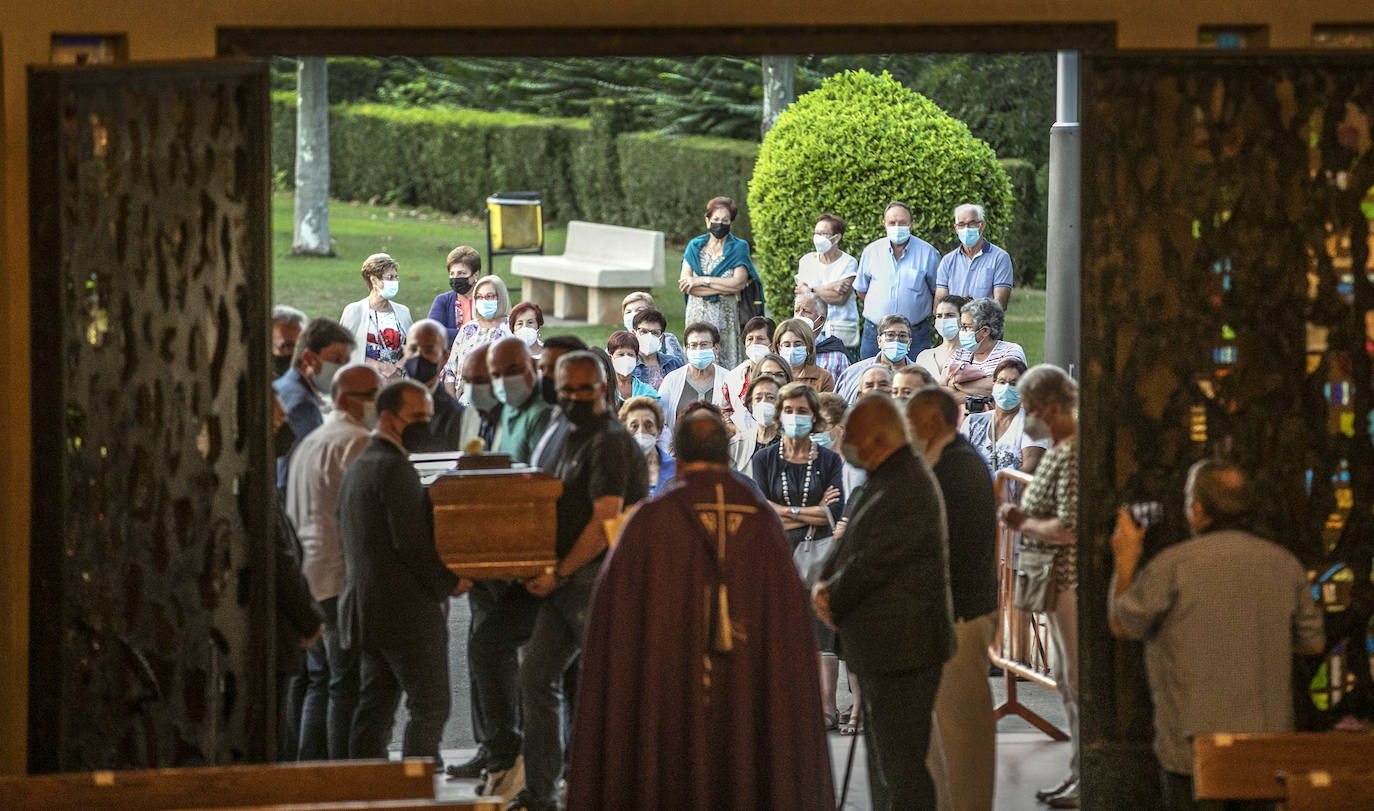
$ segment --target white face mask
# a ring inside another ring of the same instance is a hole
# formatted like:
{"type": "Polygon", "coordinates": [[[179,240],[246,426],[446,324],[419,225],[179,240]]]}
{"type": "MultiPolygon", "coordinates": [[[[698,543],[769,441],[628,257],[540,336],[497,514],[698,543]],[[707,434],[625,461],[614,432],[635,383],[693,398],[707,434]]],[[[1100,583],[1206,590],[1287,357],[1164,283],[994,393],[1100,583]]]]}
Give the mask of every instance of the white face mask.
{"type": "Polygon", "coordinates": [[[637,335],[640,345],[640,354],[646,356],[657,353],[661,346],[661,339],[657,336],[648,334],[637,335]]]}
{"type": "Polygon", "coordinates": [[[514,334],[524,342],[528,346],[534,345],[538,339],[538,332],[535,328],[524,326],[517,329],[514,334]]]}
{"type": "Polygon", "coordinates": [[[612,358],[612,364],[616,374],[625,377],[630,376],[636,367],[638,359],[632,356],[618,355],[612,358]]]}
{"type": "Polygon", "coordinates": [[[626,331],[634,333],[633,322],[634,318],[638,315],[638,310],[625,313],[623,317],[623,323],[626,331]]]}
{"type": "Polygon", "coordinates": [[[817,252],[823,254],[827,252],[833,247],[834,243],[831,239],[818,235],[813,234],[813,243],[817,252]]]}
{"type": "Polygon", "coordinates": [[[657,436],[644,432],[633,434],[634,440],[642,452],[647,455],[657,442],[657,436]]]}
{"type": "Polygon", "coordinates": [[[753,407],[751,412],[755,420],[761,425],[765,427],[769,427],[773,424],[776,414],[776,404],[767,402],[757,402],[753,407]]]}
{"type": "Polygon", "coordinates": [[[764,344],[751,344],[745,348],[746,355],[750,363],[758,363],[769,351],[768,345],[764,344]]]}

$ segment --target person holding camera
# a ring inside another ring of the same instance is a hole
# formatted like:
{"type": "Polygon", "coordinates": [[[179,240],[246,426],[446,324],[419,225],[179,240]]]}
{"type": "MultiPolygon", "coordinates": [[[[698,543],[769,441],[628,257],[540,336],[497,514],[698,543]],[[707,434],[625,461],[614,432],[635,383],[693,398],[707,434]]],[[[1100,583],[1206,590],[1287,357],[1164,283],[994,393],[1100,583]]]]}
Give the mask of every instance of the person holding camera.
{"type": "Polygon", "coordinates": [[[1011,469],[1032,474],[1049,446],[1048,440],[1029,439],[1024,432],[1025,416],[1017,386],[1027,366],[1016,357],[1007,357],[998,364],[992,376],[993,383],[991,400],[992,408],[969,408],[970,412],[959,432],[977,449],[993,476],[1001,469],[1011,469]]]}
{"type": "Polygon", "coordinates": [[[945,367],[941,384],[953,394],[959,402],[965,404],[966,414],[986,409],[990,405],[995,371],[1004,359],[1013,357],[1026,364],[1025,350],[1018,344],[1002,340],[1006,313],[993,298],[980,298],[969,302],[960,309],[958,341],[959,345],[945,367]]]}

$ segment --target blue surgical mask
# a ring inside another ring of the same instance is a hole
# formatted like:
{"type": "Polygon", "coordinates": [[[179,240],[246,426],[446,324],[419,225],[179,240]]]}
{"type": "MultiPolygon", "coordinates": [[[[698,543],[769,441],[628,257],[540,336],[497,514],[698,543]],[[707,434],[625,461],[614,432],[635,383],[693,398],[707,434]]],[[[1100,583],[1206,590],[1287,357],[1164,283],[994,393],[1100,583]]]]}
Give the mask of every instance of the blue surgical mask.
{"type": "Polygon", "coordinates": [[[494,317],[499,307],[499,301],[495,300],[476,300],[475,307],[478,315],[486,319],[494,317]]]}
{"type": "Polygon", "coordinates": [[[811,440],[819,446],[825,448],[831,448],[833,444],[833,440],[828,432],[822,432],[818,433],[814,433],[810,435],[811,440]]]}
{"type": "Polygon", "coordinates": [[[910,237],[910,226],[887,226],[886,230],[888,238],[893,244],[902,245],[906,243],[910,237]]]}
{"type": "Polygon", "coordinates": [[[981,238],[981,232],[976,228],[967,228],[963,229],[957,229],[958,237],[961,243],[966,247],[971,248],[979,244],[981,238]]]}
{"type": "Polygon", "coordinates": [[[383,280],[380,294],[383,298],[389,300],[393,298],[397,295],[399,286],[398,280],[383,280]]]}
{"type": "Polygon", "coordinates": [[[715,353],[714,349],[699,349],[695,350],[687,350],[686,355],[690,365],[699,370],[703,370],[711,366],[715,359],[715,353]]]}
{"type": "Polygon", "coordinates": [[[805,362],[807,354],[807,350],[805,346],[794,346],[787,349],[784,356],[790,366],[795,367],[800,367],[805,362]]]}
{"type": "Polygon", "coordinates": [[[939,335],[945,340],[953,340],[958,336],[959,330],[959,323],[957,317],[944,317],[936,319],[936,325],[939,335]]]}
{"type": "Polygon", "coordinates": [[[977,347],[979,343],[976,337],[977,330],[971,331],[962,331],[958,334],[961,347],[966,351],[973,352],[977,347]]]}
{"type": "Polygon", "coordinates": [[[908,356],[910,343],[897,341],[889,341],[883,345],[882,349],[884,355],[889,361],[895,363],[908,356]]]}
{"type": "Polygon", "coordinates": [[[1020,401],[1020,396],[1018,391],[1014,385],[999,383],[992,386],[992,396],[998,408],[1007,411],[1015,410],[1019,405],[1020,401]]]}
{"type": "Polygon", "coordinates": [[[783,414],[781,418],[781,427],[786,436],[792,439],[799,439],[810,434],[813,419],[809,415],[783,414]]]}

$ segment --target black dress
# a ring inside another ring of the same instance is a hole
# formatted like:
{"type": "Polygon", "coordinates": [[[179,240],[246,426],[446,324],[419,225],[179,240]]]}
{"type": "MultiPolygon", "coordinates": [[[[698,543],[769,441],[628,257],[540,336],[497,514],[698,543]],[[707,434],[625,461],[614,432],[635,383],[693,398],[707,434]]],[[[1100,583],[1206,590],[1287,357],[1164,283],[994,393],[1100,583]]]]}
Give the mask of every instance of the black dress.
{"type": "MultiPolygon", "coordinates": [[[[808,488],[804,480],[808,463],[785,462],[782,456],[780,443],[758,449],[750,460],[754,479],[768,500],[777,504],[802,507],[819,505],[825,491],[831,486],[841,492],[841,499],[826,507],[837,522],[843,513],[844,505],[842,481],[843,461],[837,453],[825,448],[816,447],[817,456],[811,466],[811,480],[808,488]],[[784,498],[782,480],[787,477],[788,498],[784,498]]],[[[813,540],[833,535],[830,525],[821,525],[785,530],[786,537],[794,550],[810,533],[813,540]]],[[[833,652],[835,648],[834,632],[817,619],[815,623],[817,644],[821,651],[833,652]]]]}

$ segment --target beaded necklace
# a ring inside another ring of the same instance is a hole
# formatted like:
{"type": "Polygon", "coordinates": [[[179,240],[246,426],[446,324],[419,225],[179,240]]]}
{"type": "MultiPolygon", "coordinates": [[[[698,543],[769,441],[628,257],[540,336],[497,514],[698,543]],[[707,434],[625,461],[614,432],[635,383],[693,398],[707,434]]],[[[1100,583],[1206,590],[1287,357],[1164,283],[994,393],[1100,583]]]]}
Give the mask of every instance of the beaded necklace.
{"type": "MultiPolygon", "coordinates": [[[[779,453],[783,466],[781,472],[781,481],[784,501],[787,507],[805,507],[808,496],[814,462],[818,456],[816,444],[808,439],[809,450],[800,505],[793,505],[791,500],[786,467],[787,462],[782,441],[779,441],[779,453]]],[[[808,525],[806,539],[810,540],[813,536],[816,528],[808,525]]]]}

